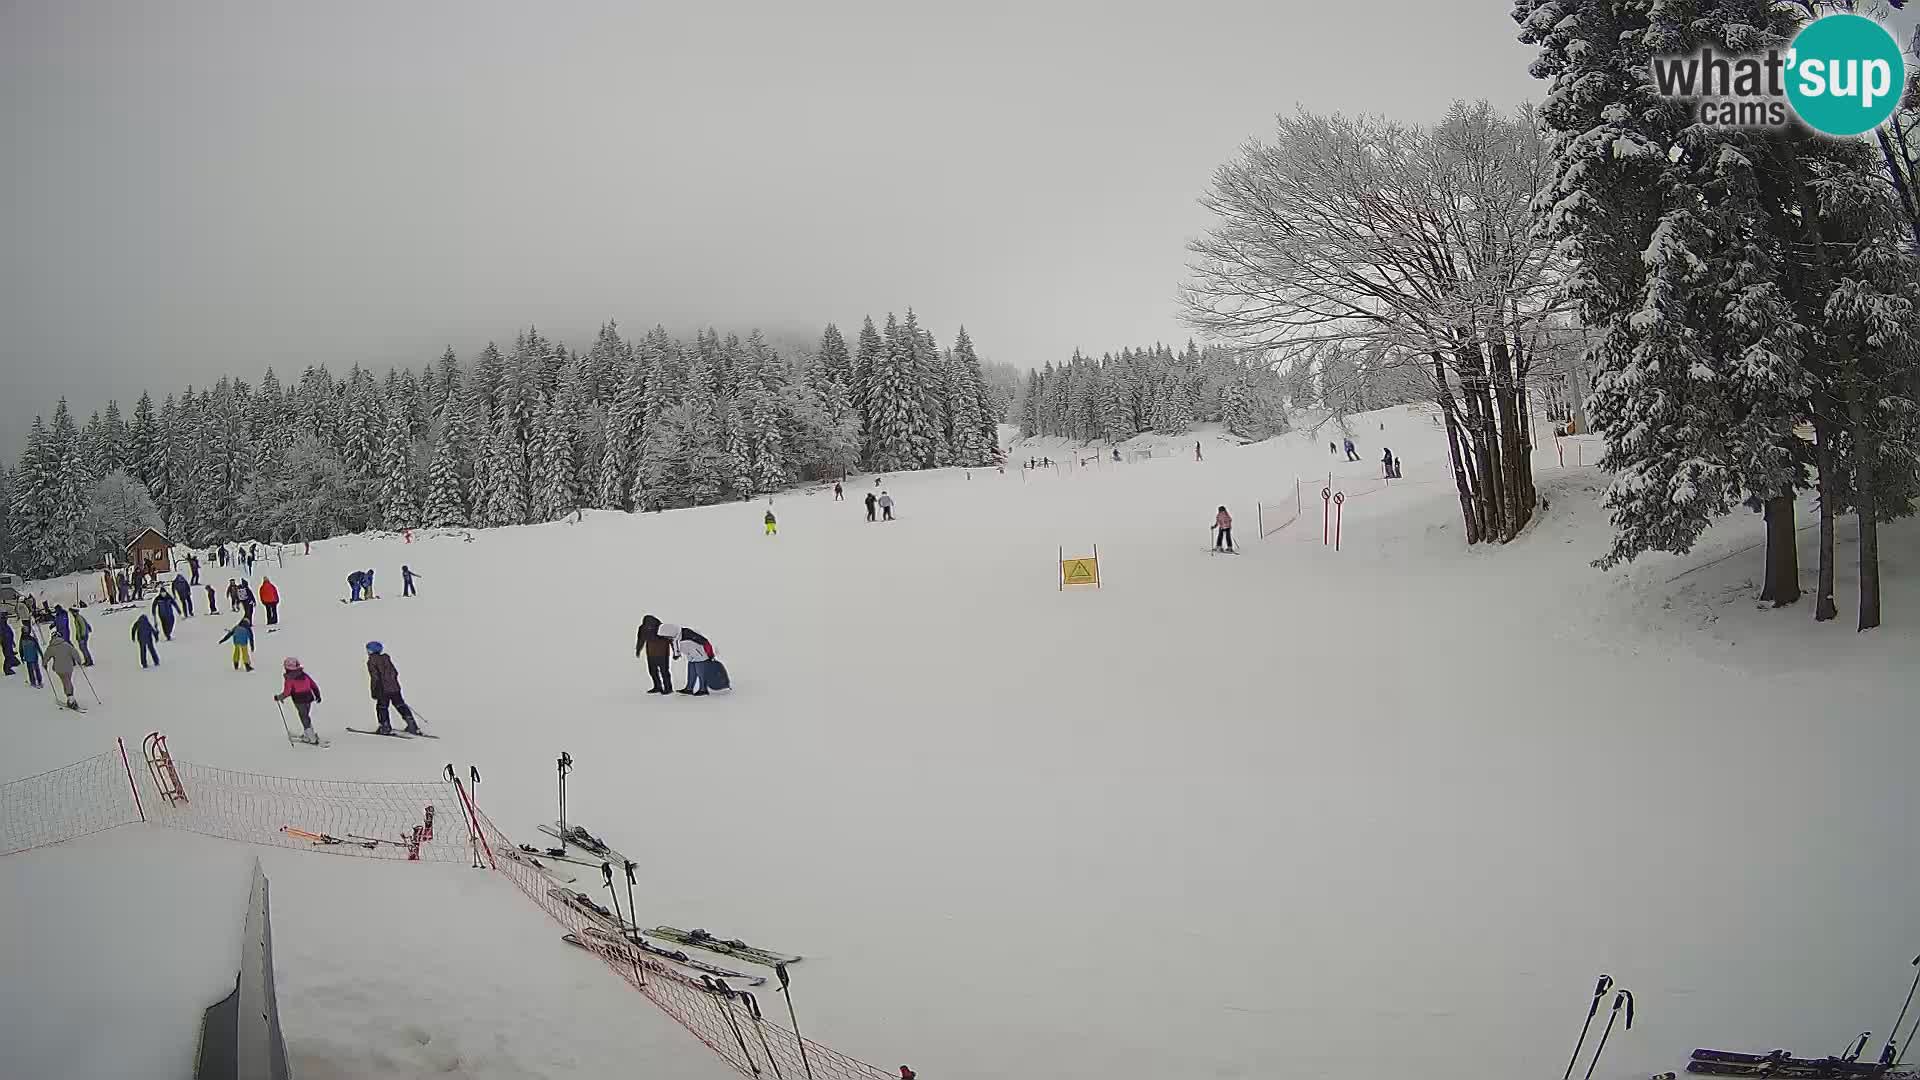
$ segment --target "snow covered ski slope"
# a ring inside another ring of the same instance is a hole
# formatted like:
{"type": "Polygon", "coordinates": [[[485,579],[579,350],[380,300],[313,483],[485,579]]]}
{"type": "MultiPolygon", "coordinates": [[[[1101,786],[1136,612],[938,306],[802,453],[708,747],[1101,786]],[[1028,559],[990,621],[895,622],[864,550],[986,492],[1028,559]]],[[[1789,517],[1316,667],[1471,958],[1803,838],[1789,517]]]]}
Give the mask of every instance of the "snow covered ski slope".
{"type": "MultiPolygon", "coordinates": [[[[185,620],[152,672],[137,667],[124,613],[96,619],[98,707],[70,717],[13,680],[0,685],[7,776],[26,775],[160,727],[182,758],[256,772],[378,780],[432,780],[447,762],[480,766],[482,810],[531,844],[555,817],[554,758],[571,753],[567,816],[639,863],[638,923],[693,928],[803,954],[793,990],[805,1034],[861,1058],[935,1077],[1536,1077],[1564,1067],[1598,971],[1637,994],[1635,1027],[1613,1035],[1597,1078],[1679,1070],[1693,1046],[1788,1047],[1823,1054],[1892,1018],[1920,932],[1912,786],[1916,529],[1904,522],[1883,533],[1889,627],[1864,636],[1751,604],[1758,551],[1706,565],[1760,538],[1758,520],[1731,519],[1690,555],[1653,557],[1609,576],[1589,568],[1608,540],[1594,472],[1536,455],[1548,509],[1507,549],[1464,550],[1440,432],[1424,412],[1397,408],[1353,423],[1360,463],[1327,454],[1338,431],[1304,432],[1255,446],[1172,440],[1167,456],[1115,464],[1106,452],[1019,445],[1009,468],[851,479],[842,503],[823,490],[777,496],[778,536],[764,534],[765,502],[440,536],[343,538],[267,571],[283,592],[281,632],[261,638],[255,674],[229,670],[216,618],[185,620]],[[313,716],[322,736],[371,724],[363,643],[380,640],[433,740],[337,738],[324,754],[289,745],[270,700],[282,656],[298,655],[325,693],[313,716]],[[633,638],[645,613],[705,633],[733,675],[733,690],[702,698],[653,696],[633,638]],[[420,596],[341,605],[353,568],[396,581],[402,561],[423,572],[420,596]],[[1098,545],[1101,588],[1060,590],[1057,559],[1098,545]],[[1346,494],[1340,552],[1322,545],[1319,487],[1346,494]],[[1207,557],[1216,506],[1232,512],[1241,559],[1207,557]],[[1255,503],[1289,504],[1301,491],[1300,519],[1261,541],[1255,503]],[[866,523],[866,491],[891,492],[897,521],[866,523]],[[1383,440],[1402,458],[1405,481],[1377,480],[1383,440]],[[1072,464],[1027,471],[1028,453],[1072,464]]],[[[463,1019],[437,1012],[450,1040],[497,1009],[498,1039],[465,1057],[469,1075],[606,1076],[539,1019],[589,1008],[645,1017],[649,1007],[489,875],[409,909],[414,884],[449,869],[280,856],[302,865],[298,885],[275,883],[276,943],[302,932],[280,898],[472,929],[470,948],[526,971],[530,993],[478,992],[463,1019]],[[486,1071],[486,1054],[534,1056],[538,1063],[486,1071]],[[553,983],[550,965],[575,965],[579,986],[553,983]]],[[[711,1075],[703,1047],[659,1021],[595,1029],[666,1075],[711,1075]]],[[[0,861],[0,900],[44,903],[90,841],[0,861]]],[[[342,954],[388,991],[363,1007],[384,1016],[436,970],[358,950],[342,954]]],[[[320,992],[289,962],[288,1039],[315,1046],[344,1013],[311,1019],[320,992]]],[[[414,1075],[366,1064],[341,1075],[414,1075]]],[[[572,867],[599,900],[597,871],[572,867]]]]}

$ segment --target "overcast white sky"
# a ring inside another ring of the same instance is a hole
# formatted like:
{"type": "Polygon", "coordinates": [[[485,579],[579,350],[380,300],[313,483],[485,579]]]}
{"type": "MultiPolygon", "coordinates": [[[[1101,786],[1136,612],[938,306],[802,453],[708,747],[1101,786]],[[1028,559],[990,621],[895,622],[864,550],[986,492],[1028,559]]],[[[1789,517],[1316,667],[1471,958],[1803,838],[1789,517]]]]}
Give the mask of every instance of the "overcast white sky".
{"type": "Polygon", "coordinates": [[[845,3],[589,3],[0,0],[0,450],[11,459],[30,419],[64,393],[82,418],[108,398],[266,368],[291,376],[309,362],[421,365],[450,343],[463,355],[530,322],[583,348],[601,320],[806,333],[913,305],[944,343],[963,320],[987,357],[1025,365],[1131,344],[1185,338],[1173,301],[1188,238],[1207,224],[1195,201],[1218,163],[1294,104],[1430,121],[1456,96],[1509,106],[1540,93],[1500,0],[1368,0],[1344,3],[845,3]]]}

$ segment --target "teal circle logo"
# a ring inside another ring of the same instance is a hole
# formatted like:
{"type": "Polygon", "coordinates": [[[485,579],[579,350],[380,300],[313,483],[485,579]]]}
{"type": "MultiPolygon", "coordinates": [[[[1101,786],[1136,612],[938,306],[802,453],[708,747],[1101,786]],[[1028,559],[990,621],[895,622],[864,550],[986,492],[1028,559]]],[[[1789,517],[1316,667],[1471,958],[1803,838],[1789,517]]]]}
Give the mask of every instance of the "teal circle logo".
{"type": "Polygon", "coordinates": [[[1856,14],[1831,14],[1803,26],[1792,43],[1786,89],[1790,103],[1803,122],[1821,133],[1833,136],[1854,136],[1876,129],[1892,115],[1905,88],[1904,64],[1900,48],[1891,33],[1876,21],[1856,14]]]}

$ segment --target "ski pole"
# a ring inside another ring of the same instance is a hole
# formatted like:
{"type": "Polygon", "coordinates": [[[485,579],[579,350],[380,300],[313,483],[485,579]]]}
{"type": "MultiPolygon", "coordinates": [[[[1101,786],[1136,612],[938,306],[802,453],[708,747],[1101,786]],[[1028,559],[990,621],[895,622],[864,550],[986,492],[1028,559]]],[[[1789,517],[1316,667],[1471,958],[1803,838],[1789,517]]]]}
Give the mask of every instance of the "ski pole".
{"type": "Polygon", "coordinates": [[[563,751],[557,760],[559,795],[559,831],[564,842],[567,831],[565,812],[566,794],[566,777],[573,764],[573,760],[567,752],[563,751]]]}
{"type": "Polygon", "coordinates": [[[1593,1019],[1601,1002],[1614,983],[1611,976],[1603,973],[1598,979],[1592,997],[1588,1013],[1575,1049],[1563,1074],[1563,1080],[1568,1079],[1582,1049],[1593,1019]]]}
{"type": "Polygon", "coordinates": [[[1916,990],[1920,990],[1920,956],[1916,956],[1911,963],[1916,969],[1915,977],[1899,1015],[1890,1031],[1887,1043],[1882,1055],[1884,1060],[1886,1056],[1886,1051],[1894,1048],[1898,1039],[1900,1028],[1913,998],[1916,990]]]}
{"type": "Polygon", "coordinates": [[[703,974],[700,979],[710,994],[715,999],[716,1007],[720,1008],[754,1076],[758,1076],[762,1073],[757,1063],[752,1057],[736,1021],[730,1000],[731,989],[709,976],[703,974]]]}
{"type": "MultiPolygon", "coordinates": [[[[621,914],[617,891],[614,886],[611,863],[603,862],[601,866],[604,881],[613,901],[615,921],[622,941],[631,941],[639,936],[630,930],[637,931],[637,923],[630,920],[621,914]]],[[[644,976],[640,959],[640,950],[636,942],[628,953],[633,965],[637,982],[641,989],[645,987],[644,976]]]]}
{"type": "Polygon", "coordinates": [[[90,675],[88,675],[84,666],[78,669],[83,679],[89,687],[90,692],[96,699],[96,703],[100,705],[104,705],[103,701],[98,694],[97,690],[91,682],[90,675]]]}
{"type": "Polygon", "coordinates": [[[744,999],[749,1015],[753,1022],[758,1038],[778,1080],[784,1080],[777,1060],[772,1053],[764,1032],[763,1017],[754,995],[750,992],[742,990],[739,995],[744,999]]]}
{"type": "Polygon", "coordinates": [[[294,740],[294,736],[284,714],[284,707],[281,703],[280,699],[275,698],[276,709],[279,715],[282,720],[283,726],[290,743],[294,740]]]}
{"type": "Polygon", "coordinates": [[[1625,1029],[1630,1030],[1633,1018],[1633,1001],[1631,992],[1623,989],[1618,992],[1611,1009],[1609,1020],[1597,1045],[1596,1051],[1583,1080],[1590,1080],[1596,1067],[1616,1021],[1619,1017],[1624,1002],[1626,1020],[1625,1029]]]}
{"type": "Polygon", "coordinates": [[[1862,1031],[1856,1040],[1841,1059],[1849,1062],[1857,1061],[1871,1035],[1871,1031],[1862,1031]]]}
{"type": "Polygon", "coordinates": [[[785,964],[775,964],[775,969],[783,995],[789,1008],[789,1013],[800,1054],[808,1080],[814,1080],[806,1050],[806,1041],[798,1028],[797,1018],[791,998],[788,975],[785,964]]]}
{"type": "Polygon", "coordinates": [[[624,866],[629,896],[628,915],[634,927],[636,937],[638,936],[639,926],[637,915],[637,905],[634,900],[633,890],[636,883],[635,874],[636,864],[630,860],[626,860],[624,866]]]}

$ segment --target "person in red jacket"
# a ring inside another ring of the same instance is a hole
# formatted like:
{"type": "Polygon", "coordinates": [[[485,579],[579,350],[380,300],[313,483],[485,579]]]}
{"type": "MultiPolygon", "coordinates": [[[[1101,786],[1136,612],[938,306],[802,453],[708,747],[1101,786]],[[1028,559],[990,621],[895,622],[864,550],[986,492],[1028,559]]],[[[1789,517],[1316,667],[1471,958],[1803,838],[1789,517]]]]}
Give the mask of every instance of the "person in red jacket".
{"type": "Polygon", "coordinates": [[[277,587],[272,583],[270,578],[263,578],[258,594],[258,598],[265,608],[267,626],[277,625],[277,609],[280,597],[277,587]]]}

